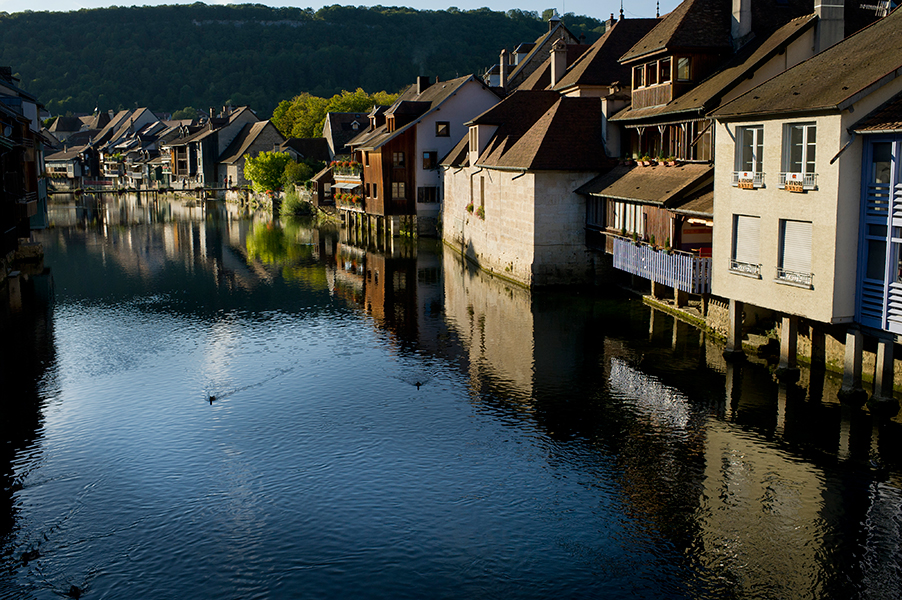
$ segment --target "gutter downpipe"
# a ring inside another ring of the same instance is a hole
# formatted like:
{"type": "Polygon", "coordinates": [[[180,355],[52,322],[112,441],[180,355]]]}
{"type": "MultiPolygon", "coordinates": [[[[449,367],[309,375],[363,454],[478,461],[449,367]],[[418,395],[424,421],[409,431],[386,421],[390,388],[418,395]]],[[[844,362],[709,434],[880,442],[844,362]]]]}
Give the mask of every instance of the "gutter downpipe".
{"type": "Polygon", "coordinates": [[[834,163],[848,148],[854,141],[857,135],[855,131],[847,128],[847,131],[850,135],[850,139],[844,144],[838,152],[829,162],[830,165],[834,164],[834,163]]]}

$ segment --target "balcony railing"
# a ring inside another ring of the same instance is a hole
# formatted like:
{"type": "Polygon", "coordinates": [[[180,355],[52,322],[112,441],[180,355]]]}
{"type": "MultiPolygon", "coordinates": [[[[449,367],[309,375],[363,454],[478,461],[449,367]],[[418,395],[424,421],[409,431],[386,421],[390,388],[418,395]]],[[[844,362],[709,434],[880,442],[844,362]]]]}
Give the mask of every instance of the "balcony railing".
{"type": "Polygon", "coordinates": [[[791,191],[796,191],[815,190],[817,187],[817,174],[813,173],[781,172],[780,175],[779,188],[791,191]]]}
{"type": "Polygon", "coordinates": [[[778,267],[776,270],[776,279],[780,282],[807,288],[812,288],[813,274],[811,273],[806,273],[791,271],[778,267]]]}
{"type": "Polygon", "coordinates": [[[699,294],[710,292],[711,271],[712,263],[711,258],[704,258],[680,251],[666,252],[645,244],[637,245],[626,238],[617,237],[613,238],[613,263],[614,267],[627,272],[688,293],[699,294]]]}
{"type": "Polygon", "coordinates": [[[761,188],[765,186],[765,173],[761,172],[744,172],[734,171],[732,178],[732,186],[741,188],[742,189],[750,189],[761,188]]]}
{"type": "Polygon", "coordinates": [[[744,262],[732,259],[730,261],[730,271],[733,272],[749,276],[760,278],[761,273],[759,264],[744,262]]]}

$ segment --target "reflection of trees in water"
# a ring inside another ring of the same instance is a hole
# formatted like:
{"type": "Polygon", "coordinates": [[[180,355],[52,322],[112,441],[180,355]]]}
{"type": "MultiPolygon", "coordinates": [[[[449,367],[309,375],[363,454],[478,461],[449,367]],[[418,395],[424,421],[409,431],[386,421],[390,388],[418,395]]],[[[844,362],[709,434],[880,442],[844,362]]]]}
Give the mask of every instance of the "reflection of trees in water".
{"type": "Polygon", "coordinates": [[[280,267],[282,277],[287,281],[303,283],[313,289],[325,289],[329,287],[325,265],[319,259],[325,252],[325,245],[334,243],[331,235],[320,233],[309,221],[286,219],[282,221],[256,221],[246,236],[245,242],[248,264],[258,261],[269,267],[280,267]]]}

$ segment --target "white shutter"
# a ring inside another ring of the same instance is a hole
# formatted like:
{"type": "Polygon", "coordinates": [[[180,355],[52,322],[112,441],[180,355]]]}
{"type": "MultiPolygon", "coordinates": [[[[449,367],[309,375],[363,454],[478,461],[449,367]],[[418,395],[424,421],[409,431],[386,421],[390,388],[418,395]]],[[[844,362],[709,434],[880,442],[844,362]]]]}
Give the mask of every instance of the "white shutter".
{"type": "Polygon", "coordinates": [[[734,248],[734,260],[744,263],[753,264],[758,264],[759,248],[759,234],[760,218],[743,215],[735,215],[734,248]]]}
{"type": "Polygon", "coordinates": [[[782,258],[781,262],[783,270],[799,273],[811,273],[811,246],[812,224],[808,222],[783,220],[782,258]]]}

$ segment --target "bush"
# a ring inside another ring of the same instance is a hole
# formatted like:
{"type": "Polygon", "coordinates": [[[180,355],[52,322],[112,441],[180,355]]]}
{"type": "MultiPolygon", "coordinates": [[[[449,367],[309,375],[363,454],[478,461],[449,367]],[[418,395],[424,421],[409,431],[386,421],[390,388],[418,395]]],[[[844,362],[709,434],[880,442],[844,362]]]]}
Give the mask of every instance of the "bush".
{"type": "Polygon", "coordinates": [[[295,186],[290,184],[286,189],[282,203],[281,212],[283,216],[291,215],[296,216],[309,216],[315,214],[315,208],[313,204],[304,199],[299,195],[295,186]]]}

